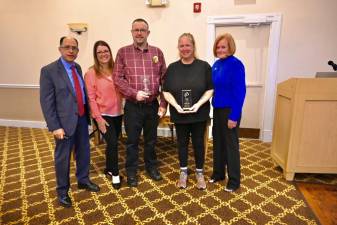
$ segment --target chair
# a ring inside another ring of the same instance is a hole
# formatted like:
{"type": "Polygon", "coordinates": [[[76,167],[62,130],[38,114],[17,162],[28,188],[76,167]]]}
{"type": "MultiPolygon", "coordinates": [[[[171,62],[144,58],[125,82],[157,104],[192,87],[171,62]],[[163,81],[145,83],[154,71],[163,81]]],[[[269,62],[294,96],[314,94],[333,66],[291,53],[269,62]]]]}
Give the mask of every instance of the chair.
{"type": "Polygon", "coordinates": [[[168,126],[170,130],[171,134],[171,139],[173,143],[174,139],[174,122],[173,124],[170,120],[170,116],[166,116],[162,117],[159,121],[159,126],[168,126]]]}
{"type": "Polygon", "coordinates": [[[91,119],[92,132],[89,134],[89,138],[94,138],[93,141],[94,139],[94,144],[97,145],[102,144],[103,142],[102,136],[98,128],[97,122],[93,119],[91,119]]]}
{"type": "MultiPolygon", "coordinates": [[[[159,121],[159,126],[168,126],[170,130],[171,134],[171,139],[173,143],[174,140],[174,123],[170,121],[170,116],[163,116],[159,121]]],[[[208,139],[209,127],[211,123],[211,122],[209,119],[207,122],[206,129],[204,135],[204,141],[205,155],[207,154],[208,146],[208,139]]]]}
{"type": "Polygon", "coordinates": [[[208,120],[206,125],[206,129],[204,135],[204,141],[205,157],[206,157],[208,149],[208,142],[209,136],[208,138],[209,134],[209,127],[211,123],[211,120],[208,120]]]}

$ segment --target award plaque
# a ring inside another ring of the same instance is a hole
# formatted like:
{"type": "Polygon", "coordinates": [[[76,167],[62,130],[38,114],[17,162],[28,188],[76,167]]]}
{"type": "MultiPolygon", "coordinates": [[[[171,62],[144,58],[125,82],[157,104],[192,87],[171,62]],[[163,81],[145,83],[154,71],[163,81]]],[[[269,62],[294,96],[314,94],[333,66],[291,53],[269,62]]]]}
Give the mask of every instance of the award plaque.
{"type": "Polygon", "coordinates": [[[192,90],[182,90],[182,106],[183,110],[190,110],[188,109],[192,107],[192,90]]]}

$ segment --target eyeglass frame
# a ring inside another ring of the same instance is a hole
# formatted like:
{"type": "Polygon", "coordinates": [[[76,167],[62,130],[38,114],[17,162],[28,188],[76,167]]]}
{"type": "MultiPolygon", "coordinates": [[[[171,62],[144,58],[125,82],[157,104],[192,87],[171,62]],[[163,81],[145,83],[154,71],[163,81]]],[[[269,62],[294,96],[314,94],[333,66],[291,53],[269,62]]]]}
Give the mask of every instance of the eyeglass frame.
{"type": "Polygon", "coordinates": [[[145,33],[149,31],[148,29],[132,29],[131,32],[135,33],[139,33],[140,32],[141,33],[145,33]]]}
{"type": "Polygon", "coordinates": [[[109,50],[105,50],[103,51],[97,51],[96,54],[99,55],[110,53],[110,51],[109,50]]]}
{"type": "Polygon", "coordinates": [[[59,47],[68,51],[70,50],[75,51],[79,51],[79,48],[75,46],[71,46],[67,45],[68,46],[61,46],[59,47]]]}

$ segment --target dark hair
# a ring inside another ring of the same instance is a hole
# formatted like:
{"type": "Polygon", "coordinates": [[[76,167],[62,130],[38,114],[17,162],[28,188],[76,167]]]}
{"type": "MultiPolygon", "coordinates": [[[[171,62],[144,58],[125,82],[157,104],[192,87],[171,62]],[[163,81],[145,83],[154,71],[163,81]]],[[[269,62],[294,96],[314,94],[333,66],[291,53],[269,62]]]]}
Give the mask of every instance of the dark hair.
{"type": "Polygon", "coordinates": [[[78,40],[76,38],[67,36],[63,36],[62,38],[61,36],[59,43],[60,41],[59,45],[60,43],[60,47],[62,45],[65,38],[71,38],[75,40],[78,47],[78,40]]]}
{"type": "Polygon", "coordinates": [[[100,41],[96,41],[94,45],[93,50],[94,63],[93,67],[95,71],[97,76],[101,76],[102,74],[102,69],[99,63],[97,56],[97,48],[100,46],[104,46],[108,48],[109,49],[110,59],[108,63],[109,71],[110,69],[112,73],[112,71],[114,64],[113,58],[110,47],[109,46],[105,41],[99,40],[100,41]]]}
{"type": "Polygon", "coordinates": [[[149,30],[149,25],[147,21],[145,19],[141,18],[138,18],[136,19],[131,23],[134,24],[136,22],[142,22],[146,24],[149,30]]]}

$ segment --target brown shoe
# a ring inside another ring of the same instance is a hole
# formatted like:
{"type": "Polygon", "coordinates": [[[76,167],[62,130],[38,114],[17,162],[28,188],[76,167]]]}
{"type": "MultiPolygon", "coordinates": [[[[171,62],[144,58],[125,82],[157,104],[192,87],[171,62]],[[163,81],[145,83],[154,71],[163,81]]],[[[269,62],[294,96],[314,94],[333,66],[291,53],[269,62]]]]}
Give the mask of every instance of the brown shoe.
{"type": "Polygon", "coordinates": [[[181,172],[180,175],[179,179],[177,183],[178,188],[183,189],[185,189],[187,186],[187,173],[183,172],[181,172]]]}
{"type": "Polygon", "coordinates": [[[203,190],[206,189],[206,181],[205,183],[204,175],[202,174],[196,174],[197,183],[197,187],[199,190],[203,190]]]}

